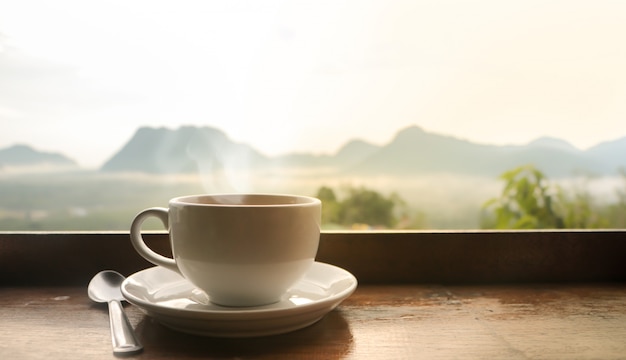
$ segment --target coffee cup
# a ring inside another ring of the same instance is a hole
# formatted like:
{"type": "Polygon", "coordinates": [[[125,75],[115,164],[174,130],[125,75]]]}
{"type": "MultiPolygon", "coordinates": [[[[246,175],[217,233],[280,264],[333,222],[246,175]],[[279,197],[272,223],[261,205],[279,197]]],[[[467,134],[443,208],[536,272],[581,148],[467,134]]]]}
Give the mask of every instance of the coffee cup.
{"type": "Polygon", "coordinates": [[[282,295],[304,275],[313,263],[318,250],[321,218],[321,203],[319,199],[304,196],[273,194],[204,194],[178,197],[170,200],[168,208],[148,208],[138,213],[131,224],[130,237],[135,250],[148,261],[176,272],[207,294],[211,302],[225,306],[259,306],[279,301],[282,295]],[[168,230],[173,259],[152,251],[144,242],[141,232],[142,222],[151,217],[158,217],[168,230]]]}

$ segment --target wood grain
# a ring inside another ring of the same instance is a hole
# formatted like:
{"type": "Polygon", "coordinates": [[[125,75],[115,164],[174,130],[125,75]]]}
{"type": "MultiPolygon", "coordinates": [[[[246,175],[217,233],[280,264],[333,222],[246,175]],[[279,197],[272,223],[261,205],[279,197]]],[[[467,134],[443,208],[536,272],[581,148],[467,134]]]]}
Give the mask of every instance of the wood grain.
{"type": "MultiPolygon", "coordinates": [[[[323,233],[317,259],[343,267],[357,276],[360,284],[356,292],[337,309],[312,326],[289,334],[251,339],[215,339],[188,335],[169,330],[133,306],[126,307],[132,322],[145,346],[144,352],[131,358],[144,359],[238,359],[448,359],[452,358],[475,359],[626,359],[626,230],[606,231],[452,232],[323,233]]],[[[90,303],[85,290],[91,276],[103,269],[115,269],[126,275],[149,266],[132,248],[127,233],[0,233],[0,359],[113,359],[106,307],[90,303]]],[[[149,245],[165,255],[169,252],[167,233],[147,234],[149,245]]]]}
{"type": "MultiPolygon", "coordinates": [[[[188,335],[169,330],[130,305],[125,308],[145,347],[144,352],[130,358],[143,359],[195,359],[199,358],[278,359],[525,359],[533,358],[548,359],[623,359],[626,355],[626,284],[593,284],[466,285],[460,286],[430,285],[363,285],[337,309],[312,326],[289,334],[251,339],[215,339],[188,335]]],[[[107,313],[104,307],[90,303],[86,295],[86,287],[8,287],[0,288],[0,359],[114,359],[111,349],[107,313]]]]}

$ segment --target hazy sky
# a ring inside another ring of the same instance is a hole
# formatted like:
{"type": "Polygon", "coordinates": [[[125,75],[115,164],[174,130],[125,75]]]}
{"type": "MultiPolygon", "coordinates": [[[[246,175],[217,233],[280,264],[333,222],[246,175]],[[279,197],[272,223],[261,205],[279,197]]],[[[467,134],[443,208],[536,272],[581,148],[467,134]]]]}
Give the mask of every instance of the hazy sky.
{"type": "Polygon", "coordinates": [[[62,1],[0,0],[0,148],[26,142],[41,150],[62,152],[86,166],[100,166],[131,137],[138,126],[208,125],[223,129],[233,140],[249,143],[269,156],[292,151],[334,152],[349,139],[359,138],[379,144],[387,143],[397,131],[410,125],[483,143],[522,144],[544,135],[560,137],[583,149],[601,142],[626,136],[626,1],[579,0],[549,1],[441,1],[367,1],[298,1],[62,1]]]}

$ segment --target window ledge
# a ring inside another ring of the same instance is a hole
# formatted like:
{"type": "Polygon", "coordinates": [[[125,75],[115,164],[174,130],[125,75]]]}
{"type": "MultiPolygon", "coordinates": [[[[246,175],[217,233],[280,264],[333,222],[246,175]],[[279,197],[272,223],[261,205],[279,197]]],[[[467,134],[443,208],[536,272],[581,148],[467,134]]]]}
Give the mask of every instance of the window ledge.
{"type": "MultiPolygon", "coordinates": [[[[626,230],[569,230],[565,231],[424,231],[322,232],[317,260],[341,266],[354,274],[362,284],[369,283],[480,283],[626,281],[626,230]]],[[[152,266],[134,252],[127,232],[0,232],[0,285],[48,284],[85,284],[94,273],[106,268],[115,269],[126,274],[152,266]]],[[[147,243],[158,252],[170,255],[168,235],[163,232],[150,232],[145,235],[147,243]]]]}

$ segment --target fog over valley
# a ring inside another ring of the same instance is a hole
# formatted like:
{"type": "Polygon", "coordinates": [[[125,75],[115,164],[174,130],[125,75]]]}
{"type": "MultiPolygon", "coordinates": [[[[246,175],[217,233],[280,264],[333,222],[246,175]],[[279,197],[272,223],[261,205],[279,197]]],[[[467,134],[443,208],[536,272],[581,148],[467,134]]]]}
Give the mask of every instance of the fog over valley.
{"type": "MultiPolygon", "coordinates": [[[[177,129],[142,127],[98,169],[83,169],[68,157],[58,153],[41,151],[25,145],[18,145],[0,150],[0,229],[92,230],[96,229],[126,230],[134,214],[145,207],[166,206],[169,199],[176,196],[195,193],[244,192],[296,193],[315,196],[321,187],[330,187],[340,197],[345,197],[356,189],[369,189],[386,196],[398,196],[403,203],[403,217],[411,219],[410,228],[453,229],[479,228],[484,211],[483,205],[489,200],[500,195],[504,183],[498,177],[504,172],[520,166],[532,165],[544,172],[551,183],[571,192],[589,194],[597,204],[609,204],[620,199],[625,186],[622,169],[626,168],[626,138],[602,143],[585,151],[579,150],[560,139],[542,138],[523,146],[499,146],[479,144],[449,136],[427,132],[416,126],[401,129],[387,144],[375,145],[362,140],[351,140],[334,154],[295,153],[276,156],[266,156],[249,145],[232,141],[228,135],[217,128],[185,126],[177,129]]],[[[161,229],[161,224],[147,224],[150,228],[161,229]]]]}

